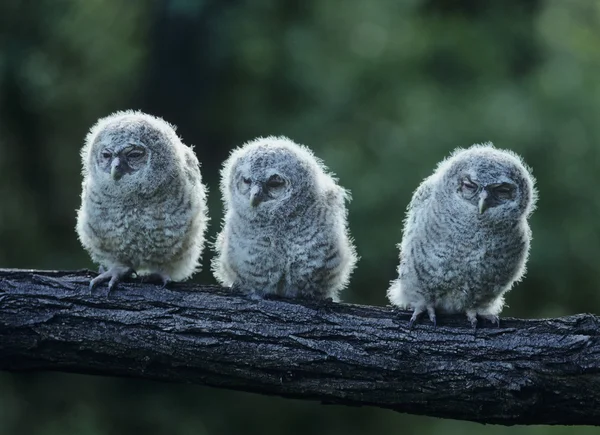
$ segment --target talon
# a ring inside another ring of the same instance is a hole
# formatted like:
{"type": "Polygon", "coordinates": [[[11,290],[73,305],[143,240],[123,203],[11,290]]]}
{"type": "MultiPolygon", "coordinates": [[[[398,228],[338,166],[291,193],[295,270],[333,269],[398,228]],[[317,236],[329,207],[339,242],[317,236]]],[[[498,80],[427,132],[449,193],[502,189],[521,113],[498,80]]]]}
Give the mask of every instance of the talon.
{"type": "Polygon", "coordinates": [[[500,326],[499,316],[495,315],[483,315],[479,316],[490,321],[491,323],[499,328],[500,326]]]}
{"type": "Polygon", "coordinates": [[[437,320],[434,307],[432,306],[428,306],[427,309],[428,315],[430,320],[433,324],[434,328],[438,327],[437,326],[437,320]]]}
{"type": "Polygon", "coordinates": [[[476,329],[478,324],[478,317],[484,320],[487,320],[498,327],[500,327],[499,316],[491,314],[479,314],[475,311],[467,311],[466,313],[467,317],[470,322],[473,329],[476,329]]]}
{"type": "Polygon", "coordinates": [[[114,266],[100,274],[95,278],[90,281],[89,287],[91,292],[98,284],[109,280],[108,289],[109,293],[114,289],[116,285],[119,281],[128,277],[134,272],[132,268],[125,267],[119,266],[114,266]]]}
{"type": "Polygon", "coordinates": [[[500,326],[499,316],[491,316],[487,318],[489,319],[492,324],[499,328],[500,326]]]}
{"type": "Polygon", "coordinates": [[[172,282],[171,278],[167,275],[161,275],[162,282],[163,284],[161,288],[161,289],[165,289],[166,288],[168,284],[172,282]]]}
{"type": "Polygon", "coordinates": [[[412,329],[415,324],[418,323],[419,317],[427,310],[428,316],[434,327],[438,326],[437,325],[435,310],[434,305],[427,305],[415,307],[412,315],[408,325],[409,329],[412,329]]]}
{"type": "Polygon", "coordinates": [[[487,319],[494,325],[498,328],[500,327],[500,317],[496,316],[486,316],[487,319]]]}
{"type": "Polygon", "coordinates": [[[110,293],[115,287],[118,281],[116,276],[113,276],[110,280],[108,284],[108,292],[110,293]]]}
{"type": "Polygon", "coordinates": [[[477,328],[478,321],[477,318],[475,318],[470,321],[470,322],[473,329],[474,330],[478,329],[477,328]]]}
{"type": "Polygon", "coordinates": [[[466,314],[468,319],[470,323],[472,328],[475,330],[477,327],[478,320],[477,319],[477,312],[475,311],[467,311],[466,314]]]}
{"type": "Polygon", "coordinates": [[[160,288],[165,289],[169,283],[173,282],[171,278],[168,274],[160,272],[154,272],[147,275],[142,276],[141,278],[141,282],[143,283],[155,281],[159,281],[162,284],[160,288]]]}
{"type": "Polygon", "coordinates": [[[412,329],[415,324],[418,320],[419,316],[425,311],[424,308],[415,308],[412,315],[408,325],[409,329],[412,329]]]}

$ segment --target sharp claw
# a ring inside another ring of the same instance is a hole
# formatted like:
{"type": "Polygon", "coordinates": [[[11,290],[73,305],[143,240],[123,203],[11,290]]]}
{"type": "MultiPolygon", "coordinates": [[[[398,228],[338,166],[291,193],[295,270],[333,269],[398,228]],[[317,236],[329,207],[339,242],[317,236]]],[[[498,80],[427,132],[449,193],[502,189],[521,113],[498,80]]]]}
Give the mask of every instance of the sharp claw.
{"type": "Polygon", "coordinates": [[[418,323],[419,318],[423,312],[427,311],[428,316],[434,327],[437,327],[437,323],[434,306],[428,306],[424,307],[420,306],[422,307],[415,308],[408,324],[408,329],[412,329],[416,323],[418,323]]]}
{"type": "Polygon", "coordinates": [[[161,289],[165,289],[169,283],[173,282],[172,281],[169,275],[165,273],[157,272],[159,273],[154,274],[154,276],[158,277],[162,283],[161,289]]]}
{"type": "Polygon", "coordinates": [[[163,276],[162,279],[163,284],[161,288],[161,289],[165,289],[170,282],[171,284],[172,280],[167,276],[163,276]]]}
{"type": "Polygon", "coordinates": [[[473,320],[472,318],[470,322],[473,329],[474,330],[478,329],[477,328],[478,321],[477,318],[474,318],[473,320]]]}
{"type": "Polygon", "coordinates": [[[147,275],[143,275],[141,278],[141,282],[143,283],[155,281],[161,281],[159,282],[163,285],[160,286],[161,289],[165,289],[172,281],[169,275],[161,272],[153,272],[147,275]]]}
{"type": "Polygon", "coordinates": [[[96,277],[90,281],[89,288],[90,292],[94,290],[104,279],[105,272],[96,277]]]}
{"type": "Polygon", "coordinates": [[[428,314],[430,321],[433,323],[434,329],[437,325],[437,320],[434,307],[432,306],[428,306],[427,309],[428,314]]]}
{"type": "Polygon", "coordinates": [[[418,318],[421,313],[420,311],[416,310],[415,310],[412,315],[410,321],[409,319],[408,327],[409,329],[413,329],[418,320],[418,318]]]}
{"type": "Polygon", "coordinates": [[[467,314],[467,316],[473,328],[476,329],[478,324],[478,317],[484,320],[488,320],[489,321],[494,325],[498,327],[500,327],[500,321],[499,316],[495,315],[484,314],[470,313],[471,314],[467,314]]]}
{"type": "Polygon", "coordinates": [[[134,272],[132,268],[126,268],[115,266],[101,273],[96,277],[90,281],[89,288],[91,292],[99,284],[103,282],[108,281],[108,292],[110,293],[116,286],[120,280],[128,277],[134,272]]]}

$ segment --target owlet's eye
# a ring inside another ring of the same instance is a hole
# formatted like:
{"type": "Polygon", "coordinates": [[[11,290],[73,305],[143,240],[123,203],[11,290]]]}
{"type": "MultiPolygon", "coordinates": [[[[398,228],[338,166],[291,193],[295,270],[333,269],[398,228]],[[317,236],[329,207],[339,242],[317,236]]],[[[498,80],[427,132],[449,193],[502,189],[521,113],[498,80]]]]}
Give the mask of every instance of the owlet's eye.
{"type": "Polygon", "coordinates": [[[274,175],[269,178],[269,179],[266,184],[269,188],[274,188],[281,187],[285,182],[282,177],[278,175],[274,175]]]}
{"type": "Polygon", "coordinates": [[[478,186],[470,180],[466,178],[462,180],[462,182],[461,186],[466,189],[470,191],[474,191],[477,190],[478,186]]]}
{"type": "Polygon", "coordinates": [[[512,197],[513,193],[513,189],[510,185],[506,184],[503,184],[494,189],[494,194],[495,192],[496,196],[502,199],[508,199],[512,197]]]}
{"type": "Polygon", "coordinates": [[[248,184],[248,185],[252,183],[251,182],[250,178],[242,177],[242,179],[243,183],[248,184]]]}
{"type": "Polygon", "coordinates": [[[107,151],[103,151],[101,154],[103,159],[110,159],[112,155],[111,152],[107,151]]]}
{"type": "Polygon", "coordinates": [[[130,151],[127,155],[128,157],[134,159],[143,157],[145,153],[144,152],[143,150],[138,149],[130,151]]]}

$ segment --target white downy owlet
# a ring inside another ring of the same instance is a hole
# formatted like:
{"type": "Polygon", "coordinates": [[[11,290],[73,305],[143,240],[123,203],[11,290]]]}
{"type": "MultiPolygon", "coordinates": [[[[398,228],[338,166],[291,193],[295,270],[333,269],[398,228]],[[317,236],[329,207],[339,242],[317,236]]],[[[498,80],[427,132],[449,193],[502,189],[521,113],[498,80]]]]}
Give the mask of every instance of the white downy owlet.
{"type": "Polygon", "coordinates": [[[323,164],[307,147],[299,145],[284,137],[267,137],[254,140],[233,151],[222,169],[221,189],[226,213],[222,230],[215,244],[217,254],[213,261],[214,276],[222,285],[237,287],[254,296],[274,294],[286,297],[302,297],[338,300],[338,292],[346,286],[357,259],[347,228],[347,211],[345,203],[349,194],[336,183],[323,164]]]}
{"type": "Polygon", "coordinates": [[[180,281],[189,278],[199,267],[199,261],[204,245],[204,234],[208,223],[205,187],[202,183],[199,163],[192,149],[181,142],[172,125],[159,118],[137,111],[124,111],[102,118],[91,128],[81,152],[83,167],[82,202],[78,212],[76,229],[82,244],[94,261],[101,265],[101,274],[90,282],[91,288],[107,280],[111,290],[121,279],[135,272],[138,276],[151,275],[160,277],[165,285],[170,281],[180,281]]]}
{"type": "Polygon", "coordinates": [[[498,315],[504,306],[504,295],[525,273],[531,237],[528,219],[534,209],[537,198],[534,179],[529,169],[516,153],[495,148],[490,142],[465,149],[458,149],[448,158],[440,163],[434,173],[423,181],[414,194],[407,213],[400,250],[399,276],[388,289],[388,297],[393,305],[413,310],[410,326],[415,322],[420,314],[426,311],[435,325],[437,312],[465,313],[473,326],[477,326],[477,316],[499,323],[498,315]]]}

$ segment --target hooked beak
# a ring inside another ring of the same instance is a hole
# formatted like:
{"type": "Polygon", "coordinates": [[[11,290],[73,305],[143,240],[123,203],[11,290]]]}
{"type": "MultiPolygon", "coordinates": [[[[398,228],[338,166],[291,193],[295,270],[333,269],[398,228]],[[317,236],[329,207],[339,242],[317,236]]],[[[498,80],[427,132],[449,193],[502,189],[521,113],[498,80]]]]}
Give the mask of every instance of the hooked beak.
{"type": "Polygon", "coordinates": [[[256,207],[264,198],[264,193],[263,188],[261,184],[255,183],[257,184],[252,185],[250,192],[250,203],[252,207],[256,207]]]}
{"type": "Polygon", "coordinates": [[[490,206],[491,197],[490,196],[487,190],[483,189],[481,192],[479,197],[478,208],[480,215],[484,213],[490,206]]]}
{"type": "Polygon", "coordinates": [[[122,176],[124,172],[122,167],[121,162],[119,157],[115,157],[111,163],[111,169],[110,173],[112,178],[115,180],[119,180],[122,176]]]}

